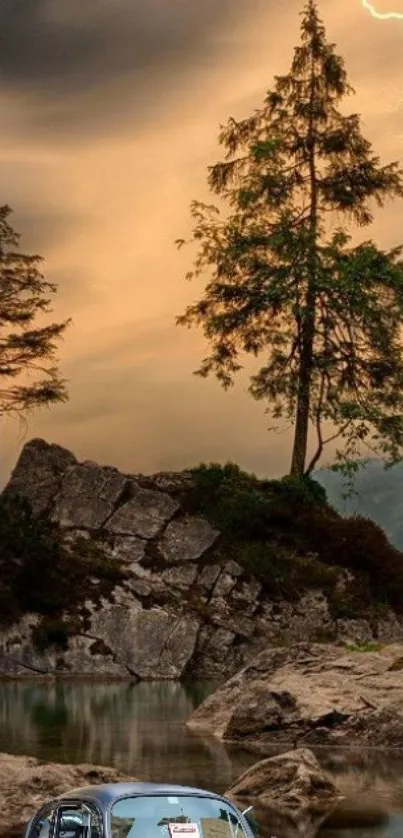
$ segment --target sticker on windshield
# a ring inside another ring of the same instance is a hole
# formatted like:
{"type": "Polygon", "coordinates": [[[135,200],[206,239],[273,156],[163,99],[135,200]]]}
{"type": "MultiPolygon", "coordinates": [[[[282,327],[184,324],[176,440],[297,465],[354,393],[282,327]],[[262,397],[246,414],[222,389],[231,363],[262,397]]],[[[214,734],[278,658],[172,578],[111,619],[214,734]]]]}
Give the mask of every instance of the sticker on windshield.
{"type": "Polygon", "coordinates": [[[169,832],[171,838],[175,838],[180,835],[187,836],[187,838],[200,838],[199,833],[198,825],[195,823],[169,823],[169,832]]]}
{"type": "Polygon", "coordinates": [[[179,803],[179,798],[177,797],[171,797],[171,796],[167,798],[169,804],[174,804],[178,805],[179,803]]]}

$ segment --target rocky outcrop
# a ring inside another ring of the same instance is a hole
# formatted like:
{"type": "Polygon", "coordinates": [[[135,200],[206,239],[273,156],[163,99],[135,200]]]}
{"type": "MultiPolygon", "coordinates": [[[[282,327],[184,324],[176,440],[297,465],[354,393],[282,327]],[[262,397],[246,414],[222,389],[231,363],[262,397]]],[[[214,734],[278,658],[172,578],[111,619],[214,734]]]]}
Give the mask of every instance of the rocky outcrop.
{"type": "Polygon", "coordinates": [[[254,808],[254,815],[260,826],[264,826],[265,834],[288,836],[299,835],[314,835],[340,801],[342,797],[331,778],[324,772],[314,754],[309,749],[299,749],[259,761],[238,778],[226,793],[242,809],[247,809],[251,804],[254,808]]]}
{"type": "Polygon", "coordinates": [[[83,602],[78,593],[73,627],[63,646],[52,644],[42,652],[34,641],[40,618],[30,613],[10,629],[0,630],[0,674],[19,676],[40,673],[44,675],[99,675],[128,678],[177,678],[185,674],[201,678],[226,678],[244,666],[268,645],[283,646],[301,640],[338,639],[352,643],[366,642],[375,636],[384,641],[403,639],[403,625],[394,614],[370,624],[367,619],[334,619],[327,598],[319,589],[309,590],[292,602],[271,598],[263,584],[221,549],[220,532],[202,515],[187,513],[184,499],[192,486],[192,473],[162,473],[151,476],[124,474],[114,468],[87,461],[79,463],[72,453],[56,445],[35,439],[25,445],[5,492],[23,494],[33,506],[34,512],[45,512],[60,526],[67,544],[81,538],[98,547],[125,575],[109,596],[83,602]]]}
{"type": "Polygon", "coordinates": [[[24,446],[7,488],[26,497],[29,501],[34,512],[39,513],[49,511],[59,491],[62,478],[69,469],[77,464],[76,458],[70,451],[56,444],[50,444],[40,439],[35,439],[24,446]]]}
{"type": "Polygon", "coordinates": [[[121,774],[112,768],[92,765],[76,765],[45,763],[31,757],[0,754],[0,834],[1,838],[20,838],[25,825],[41,805],[56,796],[77,787],[104,783],[126,781],[135,779],[121,774]]]}
{"type": "Polygon", "coordinates": [[[204,701],[191,717],[188,724],[193,728],[205,730],[228,741],[236,742],[262,751],[273,744],[294,742],[300,745],[333,745],[350,746],[354,744],[390,748],[403,747],[403,645],[392,645],[373,652],[348,652],[335,646],[299,643],[289,648],[269,649],[257,656],[255,660],[204,701]]]}

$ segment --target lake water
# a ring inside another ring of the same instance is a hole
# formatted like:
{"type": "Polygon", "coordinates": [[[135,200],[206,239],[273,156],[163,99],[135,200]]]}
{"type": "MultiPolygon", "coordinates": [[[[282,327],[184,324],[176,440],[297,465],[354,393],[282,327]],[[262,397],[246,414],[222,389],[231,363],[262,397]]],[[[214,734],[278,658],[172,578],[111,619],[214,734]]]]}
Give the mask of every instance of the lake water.
{"type": "Polygon", "coordinates": [[[200,738],[187,729],[185,722],[194,709],[213,688],[210,684],[185,685],[175,682],[146,683],[76,683],[66,682],[55,684],[11,681],[0,684],[0,751],[18,754],[28,754],[44,760],[77,763],[85,762],[114,766],[122,772],[150,781],[166,781],[211,787],[220,791],[226,790],[236,776],[255,760],[250,754],[233,754],[214,739],[200,738]]]}
{"type": "MultiPolygon", "coordinates": [[[[189,731],[184,723],[192,711],[214,687],[210,684],[150,683],[76,683],[66,682],[55,684],[27,681],[0,683],[0,751],[34,756],[47,761],[78,763],[86,762],[114,766],[121,771],[145,780],[189,784],[224,792],[235,778],[257,759],[251,754],[222,744],[218,741],[189,731]]],[[[318,755],[325,767],[335,776],[342,789],[351,799],[351,815],[343,825],[322,830],[324,838],[403,838],[403,755],[360,751],[347,754],[326,752],[318,755]],[[381,810],[390,812],[390,818],[374,827],[368,825],[381,810]]]]}

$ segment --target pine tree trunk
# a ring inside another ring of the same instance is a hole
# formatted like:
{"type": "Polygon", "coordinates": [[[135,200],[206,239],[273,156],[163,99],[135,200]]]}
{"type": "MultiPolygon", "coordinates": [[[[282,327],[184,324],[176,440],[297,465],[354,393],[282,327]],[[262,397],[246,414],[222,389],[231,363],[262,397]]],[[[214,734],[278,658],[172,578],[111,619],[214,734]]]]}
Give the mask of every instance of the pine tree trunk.
{"type": "Polygon", "coordinates": [[[294,440],[291,467],[291,475],[298,477],[304,476],[307,453],[309,422],[310,397],[312,374],[312,367],[315,324],[315,290],[313,284],[308,289],[306,301],[306,316],[302,331],[302,347],[300,363],[300,367],[294,440]]]}
{"type": "Polygon", "coordinates": [[[314,109],[316,92],[315,71],[315,59],[312,53],[310,96],[310,122],[307,140],[311,203],[310,208],[310,231],[311,235],[308,284],[304,306],[301,330],[301,349],[298,388],[295,431],[291,467],[291,475],[301,478],[304,474],[307,455],[311,390],[312,378],[316,315],[316,283],[317,261],[316,247],[317,229],[318,196],[316,171],[314,109]]]}

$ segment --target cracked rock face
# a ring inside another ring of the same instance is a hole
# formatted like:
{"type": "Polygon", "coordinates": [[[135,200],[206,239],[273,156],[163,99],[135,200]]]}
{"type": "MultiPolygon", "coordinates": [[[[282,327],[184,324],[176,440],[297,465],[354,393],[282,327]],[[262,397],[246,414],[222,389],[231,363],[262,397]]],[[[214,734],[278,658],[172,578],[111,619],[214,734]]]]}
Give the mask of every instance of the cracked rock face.
{"type": "Polygon", "coordinates": [[[65,529],[71,527],[79,529],[100,530],[108,518],[114,511],[119,500],[127,484],[126,478],[116,470],[108,467],[101,467],[94,463],[87,462],[77,465],[68,469],[62,481],[60,490],[56,498],[52,512],[52,519],[65,529]]]}
{"type": "Polygon", "coordinates": [[[194,517],[188,517],[186,518],[178,519],[169,524],[162,537],[159,546],[160,550],[165,560],[169,563],[174,564],[189,561],[194,561],[201,557],[214,543],[219,535],[219,531],[212,528],[208,521],[202,518],[194,517]]]}
{"type": "Polygon", "coordinates": [[[196,581],[198,574],[198,570],[195,564],[190,564],[183,567],[175,567],[165,570],[161,575],[161,579],[166,585],[185,590],[190,588],[196,581]]]}
{"type": "Polygon", "coordinates": [[[212,593],[213,598],[225,598],[234,588],[237,582],[237,577],[242,574],[242,568],[234,562],[229,562],[224,567],[217,580],[212,593]]]}
{"type": "Polygon", "coordinates": [[[113,654],[115,661],[124,666],[129,673],[142,679],[172,679],[179,678],[194,651],[199,625],[196,620],[175,617],[158,608],[145,611],[130,609],[110,604],[92,618],[91,633],[102,639],[113,654]]]}
{"type": "Polygon", "coordinates": [[[179,508],[179,504],[166,493],[144,489],[138,489],[133,497],[118,509],[107,522],[105,527],[107,531],[121,535],[137,536],[146,539],[150,539],[156,536],[166,522],[170,520],[179,508]]]}
{"type": "Polygon", "coordinates": [[[103,603],[101,610],[92,611],[90,628],[71,638],[68,650],[62,654],[53,647],[40,652],[32,646],[31,631],[40,620],[32,615],[25,617],[18,627],[2,633],[0,640],[0,671],[17,677],[53,674],[68,674],[154,680],[179,679],[194,652],[199,626],[197,620],[172,614],[160,609],[143,610],[140,602],[123,591],[117,603],[103,603]]]}
{"type": "Polygon", "coordinates": [[[114,540],[113,548],[109,552],[112,558],[113,558],[126,563],[138,563],[144,558],[146,546],[146,541],[140,538],[129,536],[117,536],[114,540]]]}

